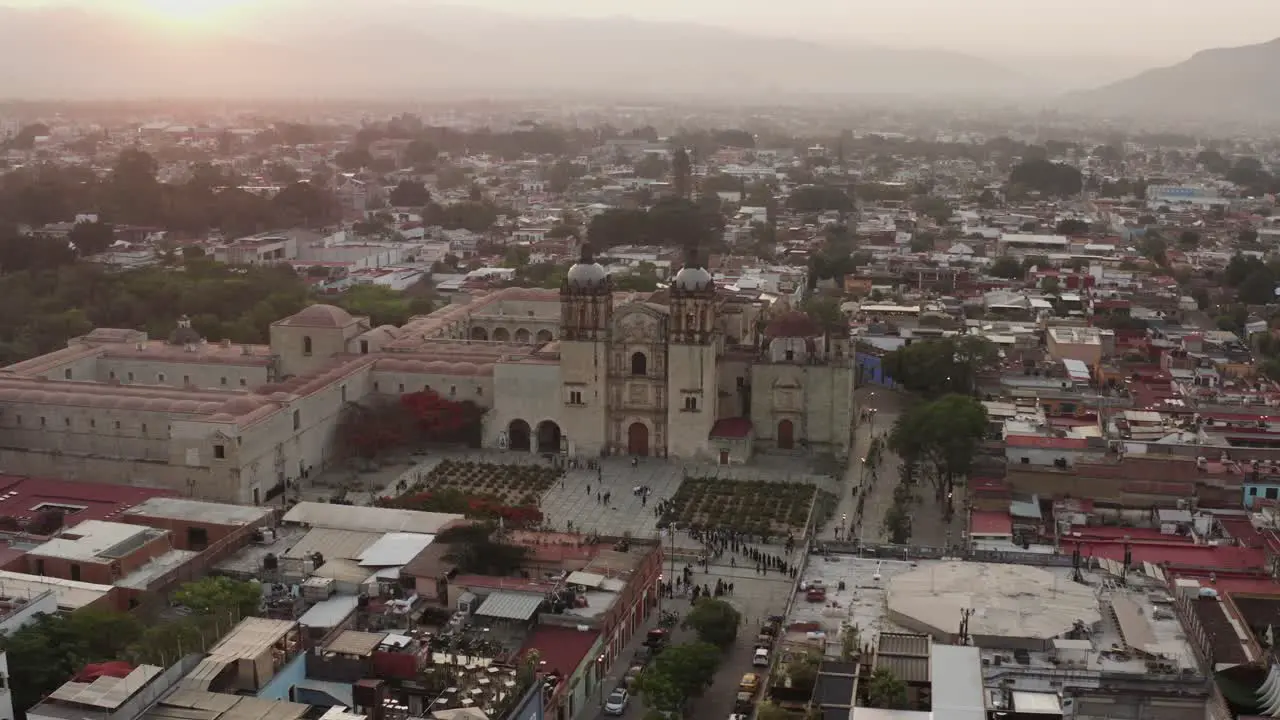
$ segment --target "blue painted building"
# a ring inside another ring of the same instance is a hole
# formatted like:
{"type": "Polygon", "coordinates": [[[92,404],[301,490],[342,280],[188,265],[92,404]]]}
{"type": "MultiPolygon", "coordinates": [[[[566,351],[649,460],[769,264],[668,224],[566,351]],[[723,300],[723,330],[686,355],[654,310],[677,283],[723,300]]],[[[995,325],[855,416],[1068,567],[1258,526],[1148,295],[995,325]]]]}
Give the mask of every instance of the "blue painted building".
{"type": "Polygon", "coordinates": [[[1253,480],[1246,477],[1243,487],[1243,506],[1247,509],[1252,509],[1258,499],[1276,500],[1280,498],[1280,476],[1267,476],[1259,475],[1257,479],[1253,480]]]}
{"type": "Polygon", "coordinates": [[[876,355],[858,352],[855,356],[856,370],[856,386],[874,385],[889,388],[896,388],[896,382],[884,370],[882,358],[876,355]]]}

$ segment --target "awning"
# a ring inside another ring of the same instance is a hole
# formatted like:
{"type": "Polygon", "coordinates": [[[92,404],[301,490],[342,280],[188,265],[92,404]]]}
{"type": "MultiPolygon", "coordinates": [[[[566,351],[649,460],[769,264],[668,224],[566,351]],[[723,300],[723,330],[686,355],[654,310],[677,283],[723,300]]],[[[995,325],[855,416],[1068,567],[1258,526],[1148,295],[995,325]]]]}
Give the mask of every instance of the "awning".
{"type": "Polygon", "coordinates": [[[544,596],[499,591],[491,593],[475,612],[476,615],[515,620],[530,620],[544,601],[544,596]]]}

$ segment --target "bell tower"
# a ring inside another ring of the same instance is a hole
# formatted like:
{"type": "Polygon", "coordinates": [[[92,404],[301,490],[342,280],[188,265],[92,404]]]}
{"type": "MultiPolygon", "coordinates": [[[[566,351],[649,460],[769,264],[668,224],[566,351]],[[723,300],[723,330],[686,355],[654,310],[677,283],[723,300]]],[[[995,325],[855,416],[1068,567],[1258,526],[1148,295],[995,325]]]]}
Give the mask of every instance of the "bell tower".
{"type": "Polygon", "coordinates": [[[670,287],[670,300],[669,343],[683,345],[708,345],[712,343],[716,327],[714,314],[716,298],[714,283],[711,275],[702,265],[696,248],[690,248],[686,253],[685,265],[677,274],[670,287]]]}
{"type": "Polygon", "coordinates": [[[575,342],[601,342],[606,341],[612,315],[612,283],[604,268],[593,260],[591,247],[584,243],[580,260],[569,269],[561,288],[561,340],[575,342]]]}
{"type": "Polygon", "coordinates": [[[684,266],[671,282],[668,330],[668,391],[667,424],[668,452],[670,456],[692,458],[705,453],[711,430],[718,416],[718,386],[716,372],[720,346],[716,320],[717,298],[713,278],[700,260],[696,248],[689,248],[684,266]]]}
{"type": "Polygon", "coordinates": [[[581,259],[569,269],[561,288],[560,366],[562,405],[561,430],[567,441],[570,454],[593,455],[602,453],[605,447],[608,404],[608,345],[613,309],[613,284],[603,266],[594,261],[589,245],[584,244],[581,259]]]}

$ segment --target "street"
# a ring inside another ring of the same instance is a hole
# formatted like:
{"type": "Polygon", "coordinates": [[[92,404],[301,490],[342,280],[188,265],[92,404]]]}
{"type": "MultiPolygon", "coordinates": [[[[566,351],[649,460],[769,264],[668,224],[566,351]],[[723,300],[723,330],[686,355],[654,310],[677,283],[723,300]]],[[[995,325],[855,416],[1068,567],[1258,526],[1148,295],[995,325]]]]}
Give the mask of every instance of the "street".
{"type": "MultiPolygon", "coordinates": [[[[864,387],[856,390],[857,412],[871,411],[865,420],[860,420],[855,431],[855,449],[846,476],[838,507],[818,537],[825,540],[854,539],[868,543],[883,543],[889,540],[885,528],[885,518],[894,503],[894,490],[899,483],[900,458],[887,447],[887,440],[893,426],[913,398],[902,392],[875,387],[864,387]],[[872,437],[882,437],[883,443],[879,460],[874,470],[864,462],[872,437]],[[857,495],[852,491],[855,487],[866,495],[861,516],[857,512],[857,495]]],[[[935,501],[932,486],[926,482],[918,486],[917,493],[919,500],[911,509],[912,531],[909,544],[924,546],[941,546],[959,541],[967,520],[958,503],[950,522],[944,522],[943,507],[935,501]]]]}
{"type": "MultiPolygon", "coordinates": [[[[711,687],[691,704],[687,717],[726,720],[733,711],[739,682],[743,674],[754,671],[751,664],[755,639],[768,616],[783,613],[792,593],[794,579],[776,572],[758,576],[749,560],[726,551],[722,557],[710,563],[706,573],[694,568],[693,582],[714,587],[717,578],[734,585],[734,595],[721,598],[732,604],[744,617],[735,645],[728,651],[711,687]]],[[[619,660],[611,671],[603,689],[602,698],[619,685],[630,664],[619,660]]],[[[686,598],[663,599],[662,608],[677,611],[683,619],[691,604],[686,598]]],[[[634,696],[622,717],[637,720],[644,716],[643,700],[634,696]]],[[[694,632],[676,626],[672,634],[672,645],[695,640],[694,632]]],[[[623,655],[629,659],[643,644],[645,632],[637,632],[623,655]]],[[[757,545],[753,547],[763,552],[781,556],[785,554],[783,545],[757,545]]],[[[592,715],[596,718],[614,717],[604,714],[601,701],[592,715]]],[[[795,563],[801,559],[798,548],[786,561],[795,563]]],[[[678,564],[677,573],[684,567],[678,564]]],[[[656,626],[656,621],[646,629],[656,626]]]]}

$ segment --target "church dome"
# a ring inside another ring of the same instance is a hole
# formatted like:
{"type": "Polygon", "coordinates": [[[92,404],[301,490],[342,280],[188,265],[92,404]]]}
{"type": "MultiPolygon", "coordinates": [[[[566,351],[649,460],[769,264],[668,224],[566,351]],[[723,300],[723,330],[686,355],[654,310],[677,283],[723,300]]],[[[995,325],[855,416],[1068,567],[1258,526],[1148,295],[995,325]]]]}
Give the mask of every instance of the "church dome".
{"type": "Polygon", "coordinates": [[[170,334],[168,340],[169,344],[175,346],[182,346],[200,344],[202,339],[199,333],[191,326],[191,322],[188,316],[184,315],[180,317],[177,325],[170,334]]]}
{"type": "Polygon", "coordinates": [[[704,268],[685,265],[676,275],[673,281],[673,287],[686,291],[697,291],[707,289],[712,285],[713,279],[710,273],[704,268]]]}
{"type": "Polygon", "coordinates": [[[607,277],[607,273],[602,265],[592,262],[580,262],[574,264],[567,273],[567,280],[570,286],[577,288],[590,288],[604,282],[607,277]]]}

